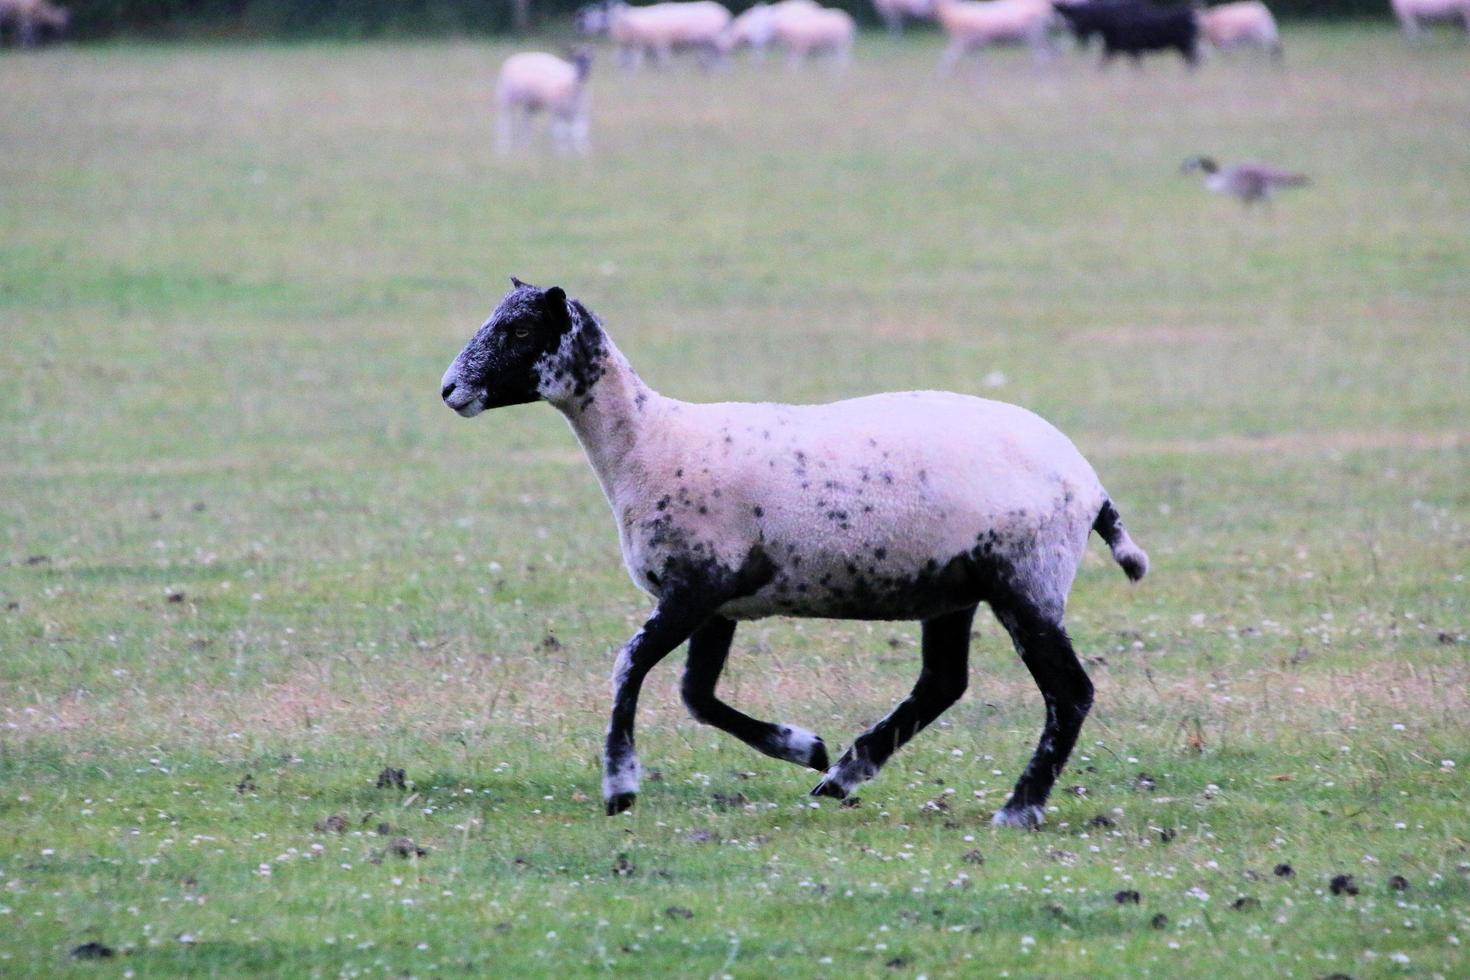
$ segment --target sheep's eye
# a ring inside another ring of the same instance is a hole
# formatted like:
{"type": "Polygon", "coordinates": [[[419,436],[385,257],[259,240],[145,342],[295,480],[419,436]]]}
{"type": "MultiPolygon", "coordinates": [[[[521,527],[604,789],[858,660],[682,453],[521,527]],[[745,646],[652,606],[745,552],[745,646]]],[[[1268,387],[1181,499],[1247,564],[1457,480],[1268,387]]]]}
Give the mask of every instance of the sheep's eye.
{"type": "Polygon", "coordinates": [[[529,329],[524,327],[515,329],[514,336],[519,339],[523,339],[529,336],[529,329]]]}

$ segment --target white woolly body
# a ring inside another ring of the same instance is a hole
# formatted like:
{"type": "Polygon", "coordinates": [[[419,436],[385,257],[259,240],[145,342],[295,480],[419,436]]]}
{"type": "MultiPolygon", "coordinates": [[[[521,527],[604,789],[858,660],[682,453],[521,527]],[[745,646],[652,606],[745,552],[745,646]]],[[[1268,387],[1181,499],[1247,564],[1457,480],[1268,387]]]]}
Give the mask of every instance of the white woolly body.
{"type": "Polygon", "coordinates": [[[1421,22],[1428,22],[1460,19],[1466,31],[1470,33],[1470,0],[1392,0],[1392,6],[1405,31],[1410,34],[1417,34],[1421,22]]]}
{"type": "Polygon", "coordinates": [[[1276,22],[1266,5],[1258,0],[1240,0],[1201,10],[1198,15],[1200,26],[1205,36],[1214,47],[1222,49],[1247,44],[1270,48],[1280,43],[1276,22]]]}
{"type": "Polygon", "coordinates": [[[559,149],[586,152],[588,123],[587,116],[586,77],[575,64],[547,52],[521,52],[508,57],[499,71],[496,90],[497,120],[497,148],[503,152],[509,151],[516,140],[516,116],[544,111],[552,118],[552,135],[559,149]]]}
{"type": "Polygon", "coordinates": [[[849,53],[854,41],[856,29],[852,17],[843,10],[819,7],[813,4],[788,2],[776,5],[773,11],[773,30],[775,40],[789,51],[795,62],[818,52],[833,52],[844,58],[849,53]]]}
{"type": "Polygon", "coordinates": [[[633,806],[639,784],[633,729],[640,686],[652,667],[686,640],[689,652],[680,695],[696,720],[721,728],[768,756],[826,772],[813,794],[841,798],[878,773],[889,756],[957,700],[965,689],[971,623],[978,604],[989,603],[1035,678],[1049,709],[1038,747],[996,823],[1032,828],[1092,705],[1093,689],[1062,626],[1065,601],[1091,530],[1098,530],[1124,572],[1136,582],[1147,570],[1147,556],[1132,542],[1091,467],[1067,438],[1038,416],[1013,405],[945,392],[901,392],[807,406],[760,403],[691,404],[660,396],[642,382],[590,312],[556,286],[543,291],[513,279],[513,289],[449,367],[440,387],[445,405],[467,418],[491,408],[546,400],[563,412],[590,460],[618,522],[623,557],[634,582],[658,601],[643,627],[619,652],[613,676],[613,707],[605,740],[603,794],[609,816],[633,806]],[[924,668],[911,694],[832,762],[822,739],[806,728],[754,719],[720,700],[714,691],[738,621],[775,615],[923,621],[924,668]]]}
{"type": "Polygon", "coordinates": [[[668,562],[693,553],[734,572],[749,563],[755,547],[777,570],[758,590],[720,606],[719,614],[736,620],[778,615],[883,619],[920,619],[973,604],[984,596],[950,594],[945,588],[908,587],[940,575],[946,562],[988,544],[987,553],[1005,562],[1039,606],[1060,615],[1093,522],[1107,497],[1095,473],[1069,440],[1044,420],[1014,405],[946,392],[902,392],[813,406],[746,403],[692,404],[665,398],[644,388],[614,349],[605,376],[587,408],[565,408],[618,520],[623,559],[636,585],[657,598],[669,585],[668,562]]]}
{"type": "Polygon", "coordinates": [[[728,9],[712,0],[691,0],[691,2],[666,2],[643,7],[620,5],[613,8],[608,28],[609,35],[624,50],[632,51],[653,50],[662,57],[676,47],[715,44],[733,19],[728,9]]]}

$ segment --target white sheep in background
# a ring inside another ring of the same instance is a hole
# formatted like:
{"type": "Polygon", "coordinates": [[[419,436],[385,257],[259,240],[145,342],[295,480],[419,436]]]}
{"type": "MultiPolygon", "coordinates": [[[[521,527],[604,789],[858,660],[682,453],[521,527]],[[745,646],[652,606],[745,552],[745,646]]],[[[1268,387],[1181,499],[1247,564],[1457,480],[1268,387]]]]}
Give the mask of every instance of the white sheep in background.
{"type": "Polygon", "coordinates": [[[935,17],[934,0],[872,0],[874,9],[892,34],[901,33],[904,18],[908,17],[913,19],[930,20],[935,17]]]}
{"type": "Polygon", "coordinates": [[[588,150],[588,111],[586,84],[590,71],[591,53],[584,48],[576,48],[565,59],[543,52],[521,52],[508,57],[500,69],[496,88],[497,128],[496,136],[497,150],[502,153],[510,152],[516,140],[516,130],[535,113],[544,111],[549,117],[553,143],[558,151],[585,154],[588,150]]]}
{"type": "Polygon", "coordinates": [[[1259,0],[1240,0],[1199,10],[1198,17],[1201,33],[1213,48],[1221,50],[1244,46],[1253,46],[1267,50],[1278,62],[1282,56],[1282,48],[1276,23],[1269,9],[1259,0]]]}
{"type": "Polygon", "coordinates": [[[807,58],[821,54],[832,54],[834,66],[840,69],[850,64],[857,29],[853,18],[843,10],[818,6],[808,0],[788,0],[773,7],[773,31],[775,43],[786,49],[790,68],[797,69],[807,58]]]}
{"type": "Polygon", "coordinates": [[[70,22],[70,11],[44,0],[0,0],[0,37],[2,37],[7,23],[14,26],[16,44],[21,47],[34,47],[40,42],[43,30],[49,30],[58,35],[65,31],[70,22]]]}
{"type": "Polygon", "coordinates": [[[719,43],[722,53],[727,54],[742,47],[749,47],[756,62],[763,61],[767,47],[771,44],[774,37],[774,13],[772,4],[762,2],[755,4],[735,17],[720,37],[719,43]]]}
{"type": "Polygon", "coordinates": [[[641,685],[652,667],[687,640],[689,648],[681,695],[693,715],[772,757],[826,772],[812,793],[841,799],[875,775],[894,752],[957,700],[966,688],[972,620],[980,602],[989,603],[1040,689],[1046,708],[1044,728],[1033,757],[994,822],[1002,826],[1035,827],[1092,704],[1093,688],[1062,625],[1066,600],[1092,531],[1099,533],[1130,580],[1146,574],[1148,558],[1130,539],[1096,473],[1065,435],[1031,412],[1009,404],[945,392],[911,390],[820,405],[683,402],[660,395],[645,385],[590,311],[556,287],[544,290],[513,280],[513,287],[444,373],[441,397],[464,418],[494,408],[546,400],[564,414],[589,458],[616,519],[625,568],[657,607],[618,655],[613,675],[614,703],[605,743],[603,797],[609,816],[632,807],[640,784],[633,724],[641,685]],[[715,691],[738,622],[776,615],[867,620],[920,620],[922,669],[911,695],[861,736],[831,765],[824,741],[805,728],[753,719],[718,699],[715,691]]]}
{"type": "Polygon", "coordinates": [[[1470,0],[1391,0],[1393,10],[1407,36],[1415,38],[1420,35],[1424,24],[1448,21],[1459,21],[1466,33],[1470,35],[1470,0]]]}
{"type": "Polygon", "coordinates": [[[636,8],[618,0],[610,0],[606,3],[584,7],[576,16],[578,29],[587,34],[606,33],[617,47],[619,61],[624,67],[637,68],[645,55],[651,53],[657,65],[666,67],[675,51],[694,50],[699,53],[702,64],[708,66],[722,54],[721,38],[733,19],[728,9],[713,0],[691,0],[687,2],[664,2],[636,8]]]}
{"type": "Polygon", "coordinates": [[[1055,13],[1049,0],[934,0],[937,18],[949,41],[940,61],[940,72],[950,72],[967,53],[995,45],[1023,45],[1029,47],[1038,61],[1048,59],[1056,53],[1050,35],[1055,13]]]}

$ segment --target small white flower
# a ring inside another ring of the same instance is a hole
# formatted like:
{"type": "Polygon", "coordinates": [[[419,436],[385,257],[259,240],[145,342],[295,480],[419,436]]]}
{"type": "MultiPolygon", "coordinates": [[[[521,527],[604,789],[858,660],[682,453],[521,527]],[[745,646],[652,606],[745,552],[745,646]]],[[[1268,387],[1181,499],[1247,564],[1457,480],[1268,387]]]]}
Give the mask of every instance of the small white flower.
{"type": "Polygon", "coordinates": [[[1033,946],[1037,943],[1035,937],[1028,935],[1021,936],[1020,944],[1024,947],[1028,947],[1033,946]]]}
{"type": "Polygon", "coordinates": [[[1401,952],[1391,953],[1389,958],[1394,962],[1400,964],[1407,964],[1411,961],[1408,955],[1401,952]]]}

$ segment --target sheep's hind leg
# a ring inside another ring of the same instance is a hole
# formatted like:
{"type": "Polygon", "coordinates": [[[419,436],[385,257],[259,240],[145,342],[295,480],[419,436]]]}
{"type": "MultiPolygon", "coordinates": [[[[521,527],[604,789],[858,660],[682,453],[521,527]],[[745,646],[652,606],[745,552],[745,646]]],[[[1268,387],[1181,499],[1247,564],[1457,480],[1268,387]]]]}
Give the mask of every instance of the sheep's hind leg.
{"type": "Polygon", "coordinates": [[[820,771],[829,767],[828,753],[822,739],[810,731],[791,725],[778,725],[751,718],[715,697],[715,688],[726,661],[736,626],[734,621],[717,616],[709,619],[695,631],[689,642],[688,659],[681,690],[685,705],[696,720],[727,732],[766,755],[820,771]]]}
{"type": "Polygon", "coordinates": [[[1053,619],[1023,600],[1010,603],[992,602],[996,615],[1010,635],[1017,650],[1041,691],[1046,709],[1046,719],[1037,749],[1015,786],[1009,800],[993,817],[994,825],[1036,828],[1043,822],[1044,805],[1073,748],[1093,701],[1093,687],[1077,658],[1059,615],[1053,619]]]}
{"type": "Polygon", "coordinates": [[[606,812],[610,816],[633,807],[639,786],[639,767],[635,751],[634,724],[641,685],[648,672],[661,660],[689,637],[706,617],[707,612],[660,605],[638,633],[631,638],[618,654],[612,680],[614,702],[606,738],[602,789],[606,812]]]}
{"type": "Polygon", "coordinates": [[[884,718],[857,739],[812,791],[812,795],[843,799],[859,784],[873,778],[896,750],[905,744],[960,698],[967,685],[970,630],[976,607],[972,607],[926,620],[922,624],[922,670],[911,694],[884,718]]]}

